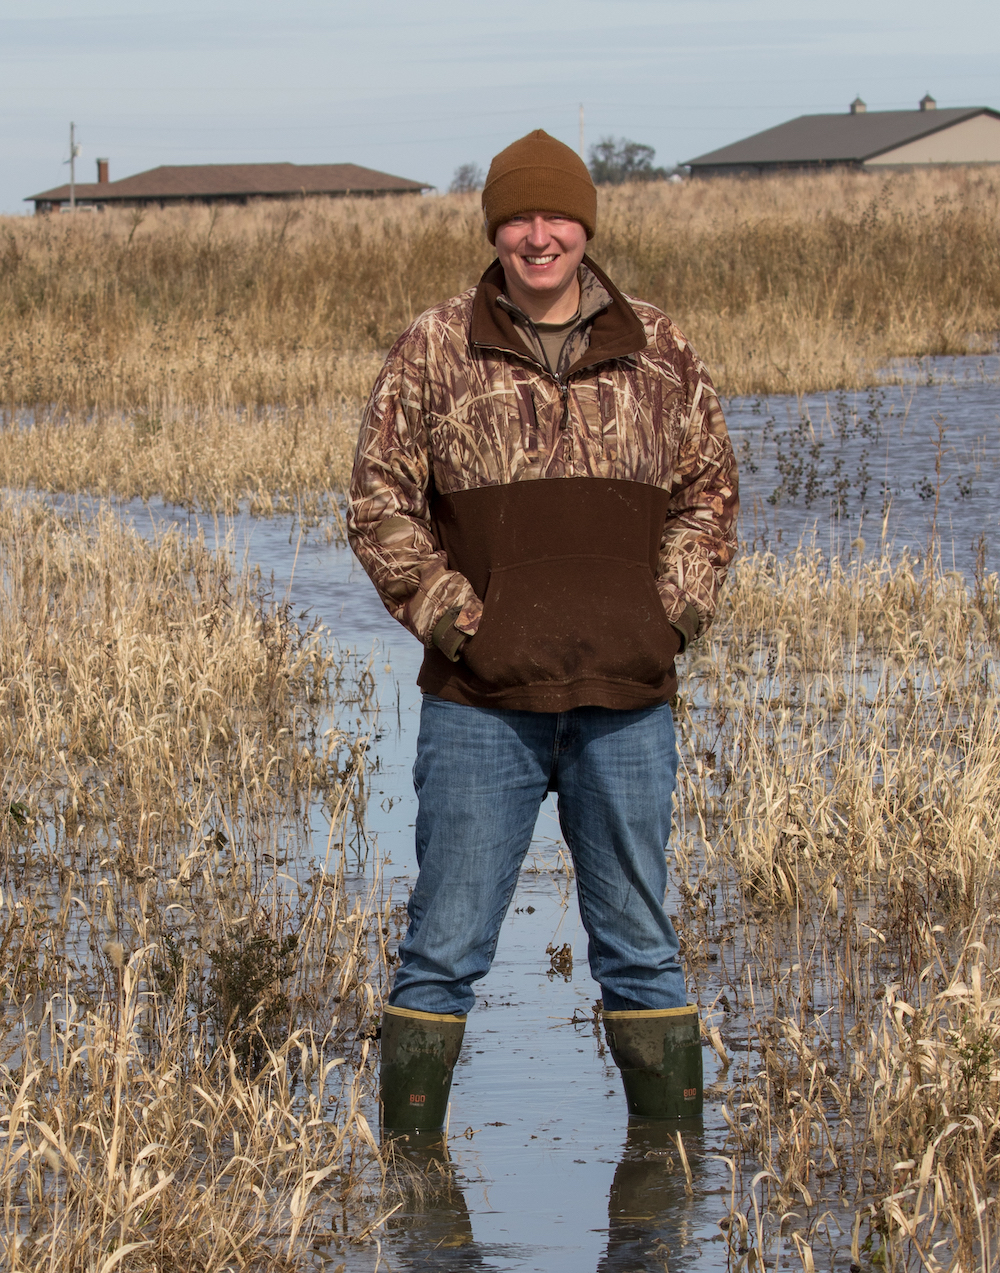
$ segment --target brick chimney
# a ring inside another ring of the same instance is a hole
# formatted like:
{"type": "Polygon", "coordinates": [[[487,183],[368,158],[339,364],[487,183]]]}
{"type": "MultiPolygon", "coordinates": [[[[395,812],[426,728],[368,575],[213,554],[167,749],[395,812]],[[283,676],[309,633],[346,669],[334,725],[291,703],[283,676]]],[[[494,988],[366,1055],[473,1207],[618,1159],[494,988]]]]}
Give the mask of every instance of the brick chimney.
{"type": "Polygon", "coordinates": [[[851,104],[849,108],[852,115],[862,114],[866,112],[867,108],[866,103],[858,95],[851,104]]]}
{"type": "Polygon", "coordinates": [[[109,184],[109,160],[106,158],[99,158],[96,160],[97,168],[97,184],[109,184]]]}
{"type": "Polygon", "coordinates": [[[919,108],[922,112],[935,110],[937,105],[936,100],[928,93],[919,101],[919,108]]]}

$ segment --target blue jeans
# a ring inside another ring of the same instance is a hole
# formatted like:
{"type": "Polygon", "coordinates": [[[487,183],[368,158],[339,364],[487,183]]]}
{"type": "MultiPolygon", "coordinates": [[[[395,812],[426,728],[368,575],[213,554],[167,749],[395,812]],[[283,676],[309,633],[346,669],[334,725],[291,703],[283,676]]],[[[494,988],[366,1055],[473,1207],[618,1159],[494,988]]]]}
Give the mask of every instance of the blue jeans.
{"type": "Polygon", "coordinates": [[[472,707],[424,695],[414,775],[419,804],[416,826],[418,877],[408,908],[410,924],[399,949],[401,960],[389,1001],[392,1005],[426,1012],[467,1014],[476,1000],[471,986],[488,972],[542,801],[549,790],[557,792],[560,826],[574,863],[581,916],[589,938],[590,973],[601,986],[605,1008],[614,1011],[671,1008],[687,1003],[677,937],[663,906],[667,883],[666,854],[678,763],[670,706],[624,711],[586,706],[559,714],[472,707]]]}

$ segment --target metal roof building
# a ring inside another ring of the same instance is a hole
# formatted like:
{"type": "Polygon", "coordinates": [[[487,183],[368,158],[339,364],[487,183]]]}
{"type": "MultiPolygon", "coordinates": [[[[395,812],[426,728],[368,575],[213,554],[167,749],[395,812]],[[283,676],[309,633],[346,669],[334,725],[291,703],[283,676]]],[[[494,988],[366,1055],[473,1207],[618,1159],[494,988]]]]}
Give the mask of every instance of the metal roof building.
{"type": "MultiPolygon", "coordinates": [[[[76,183],[74,191],[77,206],[166,206],[189,203],[229,203],[244,204],[253,199],[290,199],[308,196],[364,196],[418,194],[434,187],[352,164],[300,165],[289,163],[270,163],[163,166],[113,182],[108,180],[108,160],[99,159],[97,183],[76,183]]],[[[70,185],[65,185],[28,197],[39,213],[70,206],[70,185]]]]}
{"type": "Polygon", "coordinates": [[[777,171],[812,170],[833,166],[845,166],[868,169],[934,165],[1000,163],[1000,112],[986,107],[939,109],[928,94],[914,111],[869,111],[858,97],[845,114],[803,116],[688,161],[692,175],[754,175],[777,171]]]}

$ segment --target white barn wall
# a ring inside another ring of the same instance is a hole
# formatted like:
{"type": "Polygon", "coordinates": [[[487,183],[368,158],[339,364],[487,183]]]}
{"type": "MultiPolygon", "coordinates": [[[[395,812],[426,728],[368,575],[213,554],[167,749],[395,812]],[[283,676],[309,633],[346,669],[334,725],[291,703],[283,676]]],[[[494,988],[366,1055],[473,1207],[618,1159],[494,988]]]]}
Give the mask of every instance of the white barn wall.
{"type": "Polygon", "coordinates": [[[943,129],[931,135],[905,144],[866,161],[864,167],[869,168],[907,164],[939,164],[1000,163],[1000,119],[987,115],[980,115],[943,129]]]}

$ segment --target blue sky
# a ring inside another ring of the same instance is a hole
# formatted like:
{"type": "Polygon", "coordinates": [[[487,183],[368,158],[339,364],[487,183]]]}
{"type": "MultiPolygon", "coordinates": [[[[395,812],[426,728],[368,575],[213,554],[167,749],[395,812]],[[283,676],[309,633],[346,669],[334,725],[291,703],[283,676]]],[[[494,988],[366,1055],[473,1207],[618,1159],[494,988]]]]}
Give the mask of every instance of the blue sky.
{"type": "Polygon", "coordinates": [[[873,110],[913,108],[928,89],[942,106],[1000,105],[1000,4],[969,0],[944,5],[930,0],[840,0],[835,4],[796,0],[536,0],[530,4],[482,4],[472,0],[326,0],[159,2],[147,0],[0,0],[0,212],[23,212],[23,197],[68,180],[68,124],[74,119],[82,151],[77,180],[93,180],[95,157],[109,156],[112,180],[161,164],[263,161],[354,162],[446,188],[457,165],[472,161],[484,166],[504,144],[539,125],[576,147],[579,104],[584,102],[587,145],[606,135],[626,136],[656,147],[658,163],[670,165],[801,114],[843,111],[858,92],[873,110]]]}

